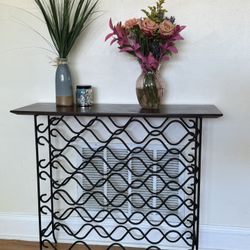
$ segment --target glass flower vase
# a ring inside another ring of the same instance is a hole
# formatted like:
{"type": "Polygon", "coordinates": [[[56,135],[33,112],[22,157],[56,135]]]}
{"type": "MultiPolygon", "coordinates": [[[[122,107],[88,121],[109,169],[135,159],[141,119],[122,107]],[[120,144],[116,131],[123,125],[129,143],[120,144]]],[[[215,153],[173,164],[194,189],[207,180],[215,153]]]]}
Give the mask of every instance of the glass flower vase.
{"type": "Polygon", "coordinates": [[[67,59],[63,58],[59,58],[57,62],[57,67],[55,80],[56,82],[56,105],[59,106],[72,106],[73,104],[73,91],[71,75],[69,67],[67,61],[67,59]]]}
{"type": "Polygon", "coordinates": [[[162,101],[164,90],[163,82],[160,75],[159,71],[155,71],[142,71],[136,82],[136,92],[138,101],[140,105],[143,109],[159,109],[160,105],[162,101]]]}

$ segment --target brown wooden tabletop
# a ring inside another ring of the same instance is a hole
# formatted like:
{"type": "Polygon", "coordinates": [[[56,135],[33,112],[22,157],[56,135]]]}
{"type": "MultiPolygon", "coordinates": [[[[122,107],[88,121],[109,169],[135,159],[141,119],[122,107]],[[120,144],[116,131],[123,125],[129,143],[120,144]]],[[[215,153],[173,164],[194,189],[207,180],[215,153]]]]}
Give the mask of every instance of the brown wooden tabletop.
{"type": "Polygon", "coordinates": [[[149,110],[141,109],[139,105],[133,104],[96,104],[90,107],[81,108],[75,105],[71,107],[59,107],[54,103],[36,103],[20,108],[9,111],[18,115],[49,115],[72,116],[106,116],[129,117],[175,117],[192,118],[196,117],[207,118],[217,118],[223,116],[220,110],[214,105],[187,105],[183,104],[171,105],[163,105],[157,110],[149,110]]]}

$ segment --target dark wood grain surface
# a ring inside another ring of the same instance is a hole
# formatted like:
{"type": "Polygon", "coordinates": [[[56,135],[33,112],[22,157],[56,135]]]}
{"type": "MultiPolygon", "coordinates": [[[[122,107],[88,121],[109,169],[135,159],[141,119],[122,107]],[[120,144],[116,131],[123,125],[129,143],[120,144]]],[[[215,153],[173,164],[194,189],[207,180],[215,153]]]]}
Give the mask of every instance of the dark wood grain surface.
{"type": "Polygon", "coordinates": [[[96,104],[90,107],[84,108],[79,107],[75,106],[69,107],[59,107],[54,103],[36,103],[20,108],[9,111],[18,115],[47,115],[80,116],[100,116],[135,117],[187,117],[217,118],[223,115],[219,109],[214,105],[162,105],[159,110],[149,110],[141,109],[139,105],[133,104],[96,104]]]}

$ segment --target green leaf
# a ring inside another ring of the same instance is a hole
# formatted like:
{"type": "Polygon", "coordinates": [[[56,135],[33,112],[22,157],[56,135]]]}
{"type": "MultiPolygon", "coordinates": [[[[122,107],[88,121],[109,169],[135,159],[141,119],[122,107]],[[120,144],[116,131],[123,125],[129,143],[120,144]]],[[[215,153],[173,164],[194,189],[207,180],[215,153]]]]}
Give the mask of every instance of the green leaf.
{"type": "Polygon", "coordinates": [[[142,10],[142,12],[144,12],[148,18],[157,23],[161,23],[165,19],[165,15],[167,12],[167,11],[163,6],[163,5],[165,2],[165,0],[159,0],[156,2],[156,6],[150,6],[147,8],[151,11],[142,10]]]}
{"type": "Polygon", "coordinates": [[[67,57],[79,36],[84,31],[91,21],[97,7],[99,0],[34,0],[41,11],[48,29],[51,39],[59,57],[63,58],[67,57]]]}

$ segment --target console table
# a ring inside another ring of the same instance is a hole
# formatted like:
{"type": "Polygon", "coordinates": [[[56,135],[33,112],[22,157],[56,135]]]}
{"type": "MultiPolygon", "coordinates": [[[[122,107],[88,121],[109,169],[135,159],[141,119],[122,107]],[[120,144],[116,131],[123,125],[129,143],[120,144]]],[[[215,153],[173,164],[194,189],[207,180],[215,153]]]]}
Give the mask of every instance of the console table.
{"type": "Polygon", "coordinates": [[[141,248],[151,250],[167,249],[198,250],[199,246],[199,216],[201,169],[202,125],[203,118],[217,118],[223,115],[214,105],[164,105],[158,110],[141,110],[138,105],[106,104],[94,105],[90,108],[70,107],[57,107],[52,103],[38,103],[10,111],[18,115],[34,115],[35,131],[35,140],[37,160],[37,178],[40,240],[40,249],[59,249],[57,245],[63,241],[70,243],[69,249],[84,249],[93,250],[92,245],[103,245],[107,249],[118,249],[141,248]]]}

